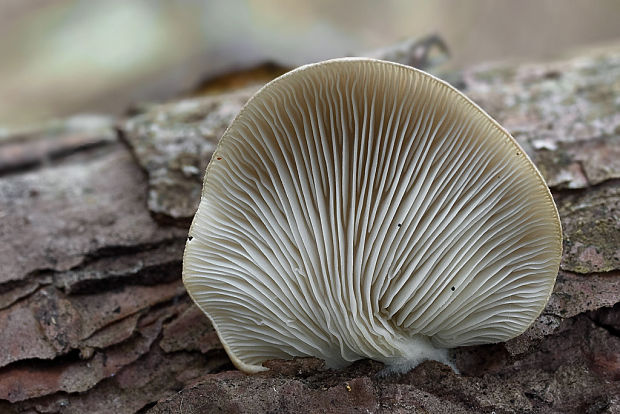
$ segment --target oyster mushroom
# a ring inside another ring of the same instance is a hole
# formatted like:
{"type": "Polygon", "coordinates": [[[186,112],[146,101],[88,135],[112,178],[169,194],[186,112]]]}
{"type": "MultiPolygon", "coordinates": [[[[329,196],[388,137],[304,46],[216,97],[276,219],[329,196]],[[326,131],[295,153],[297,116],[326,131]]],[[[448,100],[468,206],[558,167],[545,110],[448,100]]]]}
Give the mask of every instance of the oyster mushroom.
{"type": "Polygon", "coordinates": [[[246,105],[225,132],[207,168],[201,202],[192,224],[184,256],[183,280],[191,297],[210,319],[235,366],[249,374],[267,369],[260,364],[267,359],[312,356],[324,359],[329,367],[341,367],[359,359],[371,357],[397,369],[411,367],[428,358],[449,363],[447,348],[505,341],[522,333],[541,312],[552,291],[561,255],[561,229],[557,210],[543,178],[513,138],[474,103],[446,83],[411,67],[370,59],[347,58],[303,66],[267,84],[246,105]]]}

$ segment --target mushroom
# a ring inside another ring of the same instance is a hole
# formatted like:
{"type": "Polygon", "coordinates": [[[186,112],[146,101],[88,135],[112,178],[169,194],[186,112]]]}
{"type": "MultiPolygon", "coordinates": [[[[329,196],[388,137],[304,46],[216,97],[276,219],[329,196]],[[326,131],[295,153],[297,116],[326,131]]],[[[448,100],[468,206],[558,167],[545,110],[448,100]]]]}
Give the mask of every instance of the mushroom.
{"type": "Polygon", "coordinates": [[[329,367],[339,368],[366,357],[403,371],[429,358],[450,364],[448,348],[506,341],[522,333],[541,312],[552,291],[561,255],[561,227],[554,201],[540,173],[509,133],[474,103],[445,82],[414,68],[373,59],[343,58],[300,67],[265,85],[244,107],[225,132],[207,168],[201,202],[192,223],[184,255],[183,280],[191,297],[210,319],[234,365],[248,374],[264,370],[263,360],[309,356],[323,358],[329,367]]]}

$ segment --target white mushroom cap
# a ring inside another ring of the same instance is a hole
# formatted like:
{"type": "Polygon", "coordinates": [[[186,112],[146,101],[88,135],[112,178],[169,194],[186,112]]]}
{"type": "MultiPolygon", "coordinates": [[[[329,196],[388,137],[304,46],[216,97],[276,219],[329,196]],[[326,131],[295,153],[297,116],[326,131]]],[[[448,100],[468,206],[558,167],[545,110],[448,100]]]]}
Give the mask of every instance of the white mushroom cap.
{"type": "Polygon", "coordinates": [[[183,279],[192,298],[209,317],[234,364],[244,372],[260,372],[266,359],[313,356],[325,359],[329,367],[339,367],[365,357],[393,364],[414,365],[428,358],[448,362],[446,348],[504,341],[521,334],[541,312],[552,291],[561,255],[561,227],[553,199],[539,172],[513,138],[482,110],[451,86],[421,71],[409,67],[376,60],[351,58],[339,59],[301,67],[269,83],[251,99],[225,132],[207,169],[201,203],[193,221],[184,256],[183,279]]]}

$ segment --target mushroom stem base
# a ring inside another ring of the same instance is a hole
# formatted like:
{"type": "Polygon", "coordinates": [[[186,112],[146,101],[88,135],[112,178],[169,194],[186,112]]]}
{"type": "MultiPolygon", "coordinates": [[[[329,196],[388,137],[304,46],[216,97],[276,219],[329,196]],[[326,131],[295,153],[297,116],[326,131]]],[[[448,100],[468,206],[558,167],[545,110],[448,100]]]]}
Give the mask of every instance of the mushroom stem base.
{"type": "Polygon", "coordinates": [[[387,375],[393,373],[404,373],[409,371],[417,366],[424,361],[431,360],[437,361],[445,364],[449,366],[456,372],[458,372],[449,355],[448,349],[444,348],[438,348],[433,345],[428,337],[420,335],[416,335],[410,338],[404,339],[399,348],[401,351],[401,356],[391,357],[386,357],[380,360],[387,366],[381,373],[387,375]]]}

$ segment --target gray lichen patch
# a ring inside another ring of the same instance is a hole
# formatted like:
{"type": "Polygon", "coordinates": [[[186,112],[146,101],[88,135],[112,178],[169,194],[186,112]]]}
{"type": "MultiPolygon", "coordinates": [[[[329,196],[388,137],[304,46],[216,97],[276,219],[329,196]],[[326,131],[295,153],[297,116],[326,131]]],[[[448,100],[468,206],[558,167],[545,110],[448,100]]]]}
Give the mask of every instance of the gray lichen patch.
{"type": "Polygon", "coordinates": [[[464,72],[463,77],[466,93],[510,132],[526,150],[540,169],[551,188],[583,188],[620,176],[619,154],[620,106],[620,50],[615,49],[563,61],[515,66],[504,63],[482,66],[464,72]]]}
{"type": "Polygon", "coordinates": [[[121,128],[122,133],[139,165],[146,171],[148,178],[148,208],[156,217],[165,221],[172,221],[182,225],[187,225],[197,208],[200,197],[204,172],[219,139],[229,124],[252,94],[256,91],[256,86],[234,92],[147,107],[144,112],[127,121],[121,128]]]}

